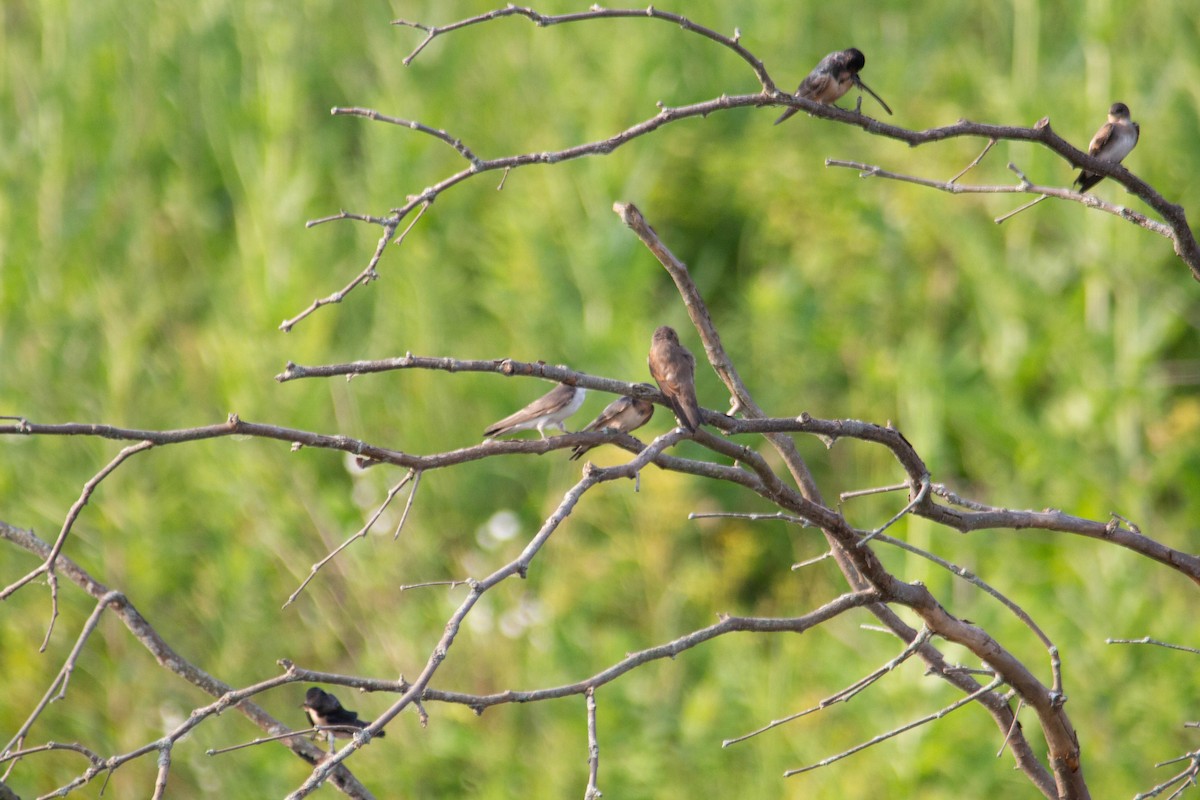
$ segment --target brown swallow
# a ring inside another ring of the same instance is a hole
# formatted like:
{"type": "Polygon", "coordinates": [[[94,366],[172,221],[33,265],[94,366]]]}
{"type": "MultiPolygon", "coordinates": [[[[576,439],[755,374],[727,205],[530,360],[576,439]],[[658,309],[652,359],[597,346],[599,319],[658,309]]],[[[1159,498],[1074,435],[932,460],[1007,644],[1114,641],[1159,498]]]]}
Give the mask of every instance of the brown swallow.
{"type": "MultiPolygon", "coordinates": [[[[1116,102],[1109,109],[1107,121],[1096,133],[1089,144],[1088,154],[1106,162],[1119,163],[1130,153],[1137,143],[1140,135],[1140,126],[1130,119],[1130,110],[1124,103],[1116,102]]],[[[1103,179],[1103,175],[1082,170],[1074,183],[1080,192],[1085,192],[1103,179]]]]}
{"type": "Polygon", "coordinates": [[[536,429],[543,439],[547,439],[545,431],[545,427],[556,427],[565,434],[564,421],[580,408],[586,395],[585,388],[560,384],[549,392],[531,403],[519,411],[489,426],[484,433],[485,438],[489,438],[525,430],[536,429]]]}
{"type": "MultiPolygon", "coordinates": [[[[857,86],[871,95],[889,115],[893,113],[889,106],[860,79],[858,74],[865,65],[865,55],[855,47],[844,50],[832,52],[825,56],[801,83],[794,95],[798,98],[810,99],[823,104],[833,104],[845,94],[853,86],[857,86]]],[[[785,110],[775,123],[780,124],[801,109],[792,107],[785,110]]]]}
{"type": "MultiPolygon", "coordinates": [[[[1124,103],[1116,102],[1109,109],[1107,122],[1096,132],[1088,147],[1088,154],[1108,162],[1119,163],[1130,153],[1138,141],[1141,127],[1130,119],[1130,110],[1124,103]]],[[[1081,170],[1073,184],[1081,192],[1085,192],[1103,179],[1103,175],[1081,170]]],[[[998,224],[1047,199],[1048,195],[1042,195],[994,220],[998,224]]]]}
{"type": "MultiPolygon", "coordinates": [[[[647,423],[653,415],[654,408],[653,403],[646,399],[621,396],[608,405],[598,416],[584,427],[581,431],[592,431],[605,430],[628,433],[639,428],[647,423]]],[[[580,445],[573,450],[569,460],[577,460],[596,445],[580,445]]]]}
{"type": "MultiPolygon", "coordinates": [[[[316,727],[331,728],[325,732],[329,738],[329,743],[332,751],[334,738],[352,738],[356,730],[363,728],[372,723],[364,720],[359,720],[358,713],[344,708],[337,697],[314,686],[307,690],[305,700],[301,707],[305,712],[310,724],[316,727]]],[[[381,731],[374,735],[381,738],[385,736],[385,732],[381,731]]]]}
{"type": "Polygon", "coordinates": [[[679,423],[690,432],[694,433],[702,423],[694,382],[695,358],[680,342],[674,329],[668,326],[661,326],[654,332],[648,358],[649,371],[674,411],[679,423]]]}

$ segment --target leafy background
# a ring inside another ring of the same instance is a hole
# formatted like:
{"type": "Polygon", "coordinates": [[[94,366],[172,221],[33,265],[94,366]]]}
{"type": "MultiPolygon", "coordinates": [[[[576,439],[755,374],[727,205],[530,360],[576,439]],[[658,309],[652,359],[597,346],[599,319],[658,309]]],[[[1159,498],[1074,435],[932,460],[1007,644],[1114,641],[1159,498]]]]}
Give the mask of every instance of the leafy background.
{"type": "MultiPolygon", "coordinates": [[[[677,124],[604,157],[514,172],[499,193],[494,173],[447,192],[381,264],[381,280],[283,334],[278,323],[351,279],[373,251],[378,230],[350,222],[305,229],[302,222],[344,209],[380,214],[464,164],[448,146],[407,130],[328,114],[331,105],[360,105],[450,130],[487,158],[602,139],[670,105],[756,90],[753,76],[734,55],[668,24],[640,19],[542,28],[504,19],[435,41],[409,68],[400,63],[421,35],[387,25],[395,16],[440,24],[494,7],[486,2],[160,2],[142,7],[9,0],[0,9],[0,413],[163,429],[242,418],[347,435],[422,454],[474,444],[487,424],[544,391],[544,384],[489,375],[401,372],[344,381],[273,382],[283,365],[419,354],[541,360],[639,381],[652,328],[673,323],[700,352],[669,280],[609,209],[615,200],[635,202],[693,271],[744,378],[769,413],[893,421],[923,454],[937,481],[998,506],[1059,508],[1096,519],[1118,511],[1170,546],[1196,551],[1200,502],[1199,291],[1165,240],[1078,205],[1050,202],[998,228],[990,219],[1016,204],[1011,196],[950,196],[823,167],[825,157],[856,159],[942,179],[957,173],[984,144],[964,139],[915,149],[803,115],[774,128],[777,109],[741,110],[677,124]]],[[[279,608],[313,563],[360,526],[399,475],[383,468],[355,475],[340,455],[228,438],[138,456],[104,483],[77,525],[65,552],[129,597],[185,657],[235,686],[274,676],[279,657],[316,669],[383,677],[416,676],[461,591],[397,592],[400,583],[483,575],[511,558],[579,473],[562,457],[494,459],[427,476],[399,544],[385,525],[342,555],[291,608],[279,608]]],[[[790,89],[825,52],[855,44],[867,53],[866,80],[912,129],[969,119],[1023,125],[1049,114],[1057,131],[1084,146],[1113,99],[1130,104],[1144,137],[1126,165],[1188,209],[1199,207],[1200,19],[1186,2],[1046,2],[696,3],[685,9],[694,20],[742,39],[790,89]]],[[[1010,764],[990,719],[971,708],[814,774],[780,776],[953,701],[951,691],[910,664],[854,702],[724,750],[719,741],[815,703],[900,651],[859,614],[802,637],[729,637],[631,674],[598,692],[602,789],[613,797],[1037,796],[1010,764]]],[[[586,502],[521,581],[489,593],[434,685],[479,693],[568,683],[728,613],[798,615],[842,590],[833,566],[788,567],[823,551],[819,536],[773,523],[687,522],[690,510],[763,510],[741,491],[649,470],[639,486],[607,485],[586,502]]],[[[1068,698],[1094,790],[1127,797],[1166,777],[1151,765],[1196,747],[1197,672],[1193,655],[1105,644],[1105,638],[1148,636],[1195,645],[1193,585],[1116,547],[1043,532],[984,531],[967,536],[909,519],[895,533],[975,571],[1025,607],[1063,650],[1068,698]]],[[[351,767],[380,796],[558,797],[582,793],[587,774],[583,700],[489,710],[433,706],[427,730],[405,713],[351,767]]],[[[155,738],[208,699],[162,670],[111,618],[87,647],[66,697],[39,721],[30,741],[80,741],[114,754],[155,738]]],[[[101,440],[8,437],[0,445],[0,519],[53,538],[81,487],[119,448],[101,440]]],[[[28,587],[0,608],[0,732],[16,730],[58,669],[92,603],[70,587],[48,652],[37,653],[50,610],[45,588],[28,587]]],[[[309,772],[278,746],[203,755],[259,734],[236,714],[222,715],[175,749],[172,796],[281,797],[309,772]]],[[[926,581],[953,613],[976,620],[1047,676],[1047,656],[1027,631],[980,594],[903,552],[882,553],[904,579],[926,581]]],[[[891,457],[864,444],[800,441],[826,495],[898,481],[891,457]]],[[[1038,182],[1069,184],[1067,164],[1028,145],[1000,144],[971,178],[1010,183],[1009,159],[1038,182]]],[[[24,761],[8,780],[25,797],[52,790],[85,766],[69,752],[24,761]]],[[[148,757],[112,775],[110,796],[147,794],[156,767],[148,757]]],[[[271,713],[300,726],[301,685],[259,697],[271,713]]],[[[899,506],[894,497],[851,502],[845,511],[856,524],[875,525],[899,506]]],[[[35,566],[15,549],[0,559],[0,584],[35,566]]],[[[727,401],[713,374],[699,374],[700,401],[717,409],[727,401]]],[[[368,718],[390,700],[341,691],[368,718]]],[[[1096,194],[1126,203],[1121,187],[1105,181],[1096,194]]],[[[535,7],[548,14],[584,8],[555,0],[535,7]]],[[[590,397],[577,424],[609,399],[590,397]]],[[[650,435],[670,424],[661,409],[650,435]]]]}

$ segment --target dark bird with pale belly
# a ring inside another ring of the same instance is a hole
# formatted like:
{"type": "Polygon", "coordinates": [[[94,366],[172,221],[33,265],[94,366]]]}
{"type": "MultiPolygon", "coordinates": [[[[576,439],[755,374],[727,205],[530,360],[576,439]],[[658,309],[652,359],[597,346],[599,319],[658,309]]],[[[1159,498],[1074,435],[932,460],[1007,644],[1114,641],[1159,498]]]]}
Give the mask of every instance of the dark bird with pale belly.
{"type": "MultiPolygon", "coordinates": [[[[893,113],[889,106],[859,78],[859,73],[865,65],[865,55],[855,47],[827,54],[801,83],[793,96],[815,101],[824,104],[832,105],[845,94],[852,86],[856,86],[871,95],[889,115],[893,113]]],[[[788,119],[801,109],[789,108],[775,121],[776,126],[788,119]]]]}
{"type": "MultiPolygon", "coordinates": [[[[352,738],[356,731],[370,725],[370,721],[360,720],[356,712],[344,708],[336,696],[314,686],[307,690],[305,700],[301,707],[305,711],[311,726],[329,729],[322,732],[327,734],[332,752],[334,738],[352,738]]],[[[380,738],[385,736],[385,731],[380,731],[374,735],[380,738]]]]}

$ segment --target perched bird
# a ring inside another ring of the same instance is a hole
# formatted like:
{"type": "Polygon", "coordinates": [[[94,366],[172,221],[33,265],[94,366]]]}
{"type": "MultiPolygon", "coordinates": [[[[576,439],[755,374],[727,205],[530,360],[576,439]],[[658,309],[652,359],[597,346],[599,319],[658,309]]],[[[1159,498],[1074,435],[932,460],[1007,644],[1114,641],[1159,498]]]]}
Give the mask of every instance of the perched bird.
{"type": "MultiPolygon", "coordinates": [[[[1107,122],[1099,129],[1090,142],[1088,149],[1088,154],[1107,162],[1120,163],[1132,150],[1139,140],[1140,126],[1130,119],[1130,110],[1124,103],[1116,102],[1109,109],[1107,122]]],[[[1103,175],[1081,170],[1073,184],[1081,192],[1085,192],[1103,179],[1103,175]]],[[[1042,195],[994,220],[998,224],[1035,205],[1046,199],[1049,195],[1042,195]]]]}
{"type": "MultiPolygon", "coordinates": [[[[813,100],[820,103],[832,105],[839,99],[853,86],[857,86],[877,100],[889,116],[893,113],[889,106],[860,79],[858,74],[865,65],[865,55],[855,47],[845,50],[833,52],[825,56],[802,82],[795,93],[795,97],[813,100]]],[[[801,109],[792,107],[785,110],[775,123],[777,126],[801,109]]]]}
{"type": "Polygon", "coordinates": [[[580,408],[587,392],[584,388],[560,384],[549,392],[531,403],[519,411],[489,426],[484,433],[485,438],[491,438],[501,435],[525,430],[536,429],[543,439],[547,438],[545,432],[545,427],[557,427],[561,432],[566,432],[563,422],[580,408]]]}
{"type": "MultiPolygon", "coordinates": [[[[1116,102],[1109,109],[1107,121],[1096,133],[1089,144],[1088,154],[1106,162],[1119,163],[1130,153],[1137,143],[1140,135],[1140,126],[1130,118],[1130,110],[1124,103],[1116,102]]],[[[1082,170],[1074,183],[1080,192],[1085,192],[1103,179],[1103,175],[1082,170]]]]}
{"type": "MultiPolygon", "coordinates": [[[[652,416],[654,411],[653,403],[646,399],[621,396],[608,405],[598,416],[584,427],[581,431],[609,430],[628,433],[646,424],[652,416]]],[[[572,451],[571,460],[577,460],[596,445],[579,445],[572,451]]]]}
{"type": "MultiPolygon", "coordinates": [[[[360,720],[357,713],[343,707],[337,697],[314,686],[307,690],[305,700],[301,707],[305,711],[310,724],[316,727],[339,727],[325,731],[328,737],[331,751],[334,745],[333,741],[335,737],[350,738],[354,735],[354,729],[361,729],[372,723],[368,721],[360,720]]],[[[385,732],[381,731],[374,735],[381,738],[385,736],[385,732]]]]}
{"type": "Polygon", "coordinates": [[[690,432],[694,433],[702,423],[694,384],[695,358],[679,341],[676,331],[668,326],[661,326],[654,332],[648,358],[650,373],[671,406],[680,424],[690,432]]]}

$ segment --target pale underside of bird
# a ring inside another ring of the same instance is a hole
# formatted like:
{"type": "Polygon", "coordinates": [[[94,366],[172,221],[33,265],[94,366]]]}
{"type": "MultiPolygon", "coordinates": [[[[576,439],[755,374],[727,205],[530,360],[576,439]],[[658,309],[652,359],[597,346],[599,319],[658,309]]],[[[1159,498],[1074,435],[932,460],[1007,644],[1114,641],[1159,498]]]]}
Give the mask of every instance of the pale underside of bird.
{"type": "MultiPolygon", "coordinates": [[[[646,399],[621,396],[608,405],[598,416],[582,429],[583,432],[607,430],[628,433],[639,428],[648,422],[653,414],[654,408],[653,403],[646,399]]],[[[572,451],[571,460],[577,459],[597,445],[579,445],[572,451]]]]}
{"type": "Polygon", "coordinates": [[[576,412],[581,406],[586,395],[586,389],[579,387],[560,384],[549,392],[515,413],[494,423],[485,430],[484,437],[489,438],[526,430],[537,430],[542,439],[547,438],[545,428],[556,427],[562,432],[566,432],[564,421],[576,412]]]}

